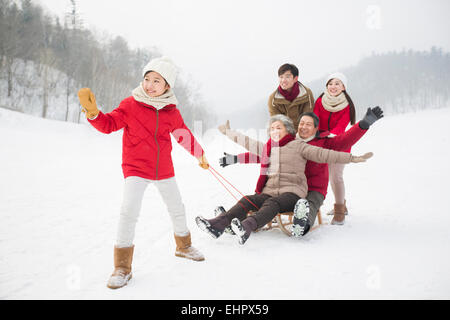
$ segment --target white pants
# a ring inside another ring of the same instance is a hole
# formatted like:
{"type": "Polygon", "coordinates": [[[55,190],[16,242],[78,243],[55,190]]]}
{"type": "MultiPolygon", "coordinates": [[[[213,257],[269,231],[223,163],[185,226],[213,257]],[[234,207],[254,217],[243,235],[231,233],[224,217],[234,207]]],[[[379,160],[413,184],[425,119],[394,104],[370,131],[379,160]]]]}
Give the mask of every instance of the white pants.
{"type": "Polygon", "coordinates": [[[132,246],[134,241],[136,224],[140,213],[143,196],[147,186],[151,183],[155,185],[162,197],[166,205],[171,218],[175,234],[179,236],[186,236],[189,232],[186,221],[186,217],[185,210],[177,184],[175,177],[158,181],[150,180],[134,176],[125,179],[123,197],[123,201],[121,209],[116,241],[116,246],[120,248],[132,246]]]}
{"type": "Polygon", "coordinates": [[[345,188],[343,174],[345,166],[345,164],[336,163],[334,164],[329,164],[329,172],[330,184],[334,194],[336,204],[344,204],[345,198],[345,188]]]}

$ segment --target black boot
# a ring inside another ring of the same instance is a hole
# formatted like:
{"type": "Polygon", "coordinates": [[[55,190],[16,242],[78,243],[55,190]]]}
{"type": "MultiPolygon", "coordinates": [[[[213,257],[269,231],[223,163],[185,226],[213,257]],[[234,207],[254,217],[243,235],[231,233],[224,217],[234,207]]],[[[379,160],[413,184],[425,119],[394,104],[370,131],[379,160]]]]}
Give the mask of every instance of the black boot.
{"type": "Polygon", "coordinates": [[[200,216],[196,217],[196,222],[199,228],[204,231],[211,235],[212,237],[216,239],[220,237],[223,233],[226,227],[230,225],[230,223],[229,219],[230,219],[224,211],[223,213],[222,213],[218,216],[212,219],[206,219],[200,216]]]}
{"type": "MultiPolygon", "coordinates": [[[[220,215],[225,213],[226,211],[223,206],[219,206],[215,208],[214,213],[216,217],[220,215]]],[[[224,232],[229,234],[231,235],[235,235],[235,234],[231,228],[230,224],[229,227],[228,225],[224,230],[224,232]]]]}
{"type": "Polygon", "coordinates": [[[308,223],[309,207],[309,202],[305,199],[299,199],[294,208],[294,214],[292,230],[292,235],[295,237],[302,237],[302,236],[306,235],[310,228],[309,221],[308,223]]]}
{"type": "Polygon", "coordinates": [[[215,239],[219,238],[222,235],[223,231],[217,229],[211,226],[210,222],[206,219],[200,216],[197,216],[195,219],[196,223],[201,230],[207,233],[213,237],[215,239]]]}
{"type": "Polygon", "coordinates": [[[238,238],[239,239],[239,243],[242,245],[247,241],[250,236],[251,232],[257,229],[257,222],[255,218],[253,217],[249,217],[247,218],[241,222],[239,219],[235,218],[231,221],[231,227],[234,232],[238,238]]]}

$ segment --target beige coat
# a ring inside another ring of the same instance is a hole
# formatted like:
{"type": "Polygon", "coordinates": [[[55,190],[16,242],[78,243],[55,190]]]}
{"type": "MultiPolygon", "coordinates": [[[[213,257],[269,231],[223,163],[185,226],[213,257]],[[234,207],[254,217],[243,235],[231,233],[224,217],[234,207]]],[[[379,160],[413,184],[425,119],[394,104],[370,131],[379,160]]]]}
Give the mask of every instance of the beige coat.
{"type": "MultiPolygon", "coordinates": [[[[304,173],[307,160],[309,160],[320,163],[351,163],[352,154],[344,152],[339,152],[310,145],[302,140],[296,139],[282,147],[271,147],[270,164],[268,170],[268,178],[262,193],[272,196],[278,196],[283,193],[287,192],[291,192],[302,198],[306,198],[308,190],[306,177],[304,173]]],[[[227,137],[242,146],[250,152],[259,155],[261,159],[263,150],[265,144],[259,141],[250,138],[242,133],[229,129],[226,132],[227,137]]]]}
{"type": "Polygon", "coordinates": [[[300,85],[300,92],[297,98],[291,102],[285,99],[278,91],[278,89],[272,93],[268,100],[268,104],[270,116],[281,114],[285,115],[291,119],[294,124],[294,128],[298,128],[299,121],[299,117],[302,113],[307,112],[312,112],[314,108],[314,99],[312,91],[308,88],[301,84],[300,85]]]}

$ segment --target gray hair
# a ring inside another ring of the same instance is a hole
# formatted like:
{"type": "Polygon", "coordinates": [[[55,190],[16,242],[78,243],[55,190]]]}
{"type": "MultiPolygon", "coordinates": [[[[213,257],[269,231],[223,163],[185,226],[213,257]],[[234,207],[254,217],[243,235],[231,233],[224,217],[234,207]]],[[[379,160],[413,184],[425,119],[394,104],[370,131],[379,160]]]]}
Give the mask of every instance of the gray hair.
{"type": "Polygon", "coordinates": [[[270,118],[268,132],[270,136],[270,128],[273,123],[278,121],[282,123],[286,129],[288,133],[295,136],[297,132],[294,127],[293,121],[288,117],[282,114],[277,114],[279,115],[275,115],[270,118]]]}

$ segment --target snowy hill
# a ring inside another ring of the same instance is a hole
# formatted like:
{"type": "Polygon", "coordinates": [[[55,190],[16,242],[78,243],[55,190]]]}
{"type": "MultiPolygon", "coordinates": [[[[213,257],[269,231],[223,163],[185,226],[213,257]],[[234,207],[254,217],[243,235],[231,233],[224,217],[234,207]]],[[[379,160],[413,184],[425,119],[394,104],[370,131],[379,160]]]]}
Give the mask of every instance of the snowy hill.
{"type": "MultiPolygon", "coordinates": [[[[122,195],[121,148],[121,132],[104,136],[88,125],[79,125],[37,118],[0,108],[0,299],[312,299],[383,298],[450,299],[450,253],[447,246],[450,241],[450,211],[446,200],[450,175],[448,164],[450,140],[446,131],[450,118],[450,109],[433,110],[384,118],[376,124],[353,151],[356,155],[371,150],[376,156],[364,164],[351,164],[346,167],[345,174],[349,214],[344,227],[325,225],[301,240],[289,238],[277,230],[253,234],[245,246],[240,246],[234,237],[226,235],[215,241],[197,228],[194,221],[196,215],[212,216],[212,211],[218,203],[228,208],[236,202],[211,175],[197,166],[196,160],[175,144],[173,154],[177,178],[185,204],[194,245],[204,253],[207,261],[198,263],[176,258],[170,220],[160,196],[151,185],[147,190],[136,232],[133,278],[127,287],[116,291],[106,288],[106,282],[113,269],[113,247],[122,195]],[[241,283],[237,291],[231,284],[241,283]]],[[[253,192],[259,172],[258,165],[218,167],[217,160],[223,151],[234,152],[241,150],[223,137],[214,129],[199,138],[212,165],[245,194],[253,192]]],[[[330,193],[322,210],[329,211],[334,201],[330,193]]]]}
{"type": "Polygon", "coordinates": [[[60,71],[54,68],[48,68],[46,73],[47,79],[44,79],[42,70],[44,67],[32,61],[26,61],[19,59],[15,59],[11,67],[14,71],[11,94],[12,95],[8,96],[8,77],[6,71],[0,68],[0,107],[4,107],[12,110],[16,110],[24,113],[42,117],[44,112],[47,119],[62,120],[66,120],[72,122],[78,122],[80,108],[78,98],[75,90],[67,90],[67,81],[74,83],[73,79],[68,79],[67,75],[60,71]],[[41,86],[45,83],[49,84],[47,87],[48,93],[47,97],[43,94],[44,90],[41,86]],[[46,111],[43,110],[46,103],[47,105],[46,111]]]}

